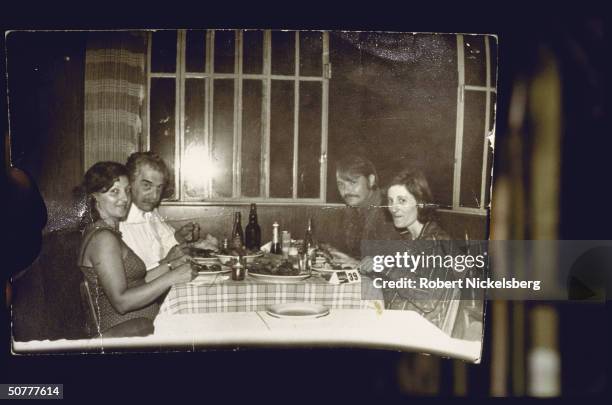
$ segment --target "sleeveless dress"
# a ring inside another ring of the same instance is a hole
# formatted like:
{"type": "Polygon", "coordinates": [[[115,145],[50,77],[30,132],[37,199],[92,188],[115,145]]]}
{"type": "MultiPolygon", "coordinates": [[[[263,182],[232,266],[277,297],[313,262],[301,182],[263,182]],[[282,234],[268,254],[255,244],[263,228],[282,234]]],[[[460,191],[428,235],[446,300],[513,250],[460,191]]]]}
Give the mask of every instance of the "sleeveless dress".
{"type": "Polygon", "coordinates": [[[96,226],[84,234],[82,241],[78,263],[80,269],[88,283],[93,302],[96,309],[96,315],[100,325],[100,332],[104,332],[110,328],[128,320],[143,317],[153,320],[158,313],[159,309],[159,304],[153,303],[141,309],[125,313],[124,315],[119,314],[113,307],[105,293],[102,286],[98,281],[98,276],[94,268],[82,265],[83,256],[88,244],[96,233],[102,230],[108,230],[114,233],[121,242],[122,247],[127,248],[127,255],[123,260],[124,270],[128,288],[133,288],[145,284],[146,268],[144,263],[121,239],[121,233],[109,227],[101,226],[96,226]]]}

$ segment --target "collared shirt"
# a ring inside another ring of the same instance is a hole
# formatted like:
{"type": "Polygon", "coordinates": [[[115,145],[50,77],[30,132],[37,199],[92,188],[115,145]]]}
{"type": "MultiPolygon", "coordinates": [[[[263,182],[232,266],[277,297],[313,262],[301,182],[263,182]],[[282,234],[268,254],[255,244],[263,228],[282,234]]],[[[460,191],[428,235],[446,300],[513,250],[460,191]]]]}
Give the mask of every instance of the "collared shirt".
{"type": "Polygon", "coordinates": [[[124,221],[120,222],[119,228],[122,234],[123,241],[142,259],[146,266],[147,271],[159,265],[160,260],[166,257],[171,248],[177,244],[174,234],[175,230],[172,226],[168,225],[161,216],[157,208],[150,212],[145,212],[132,203],[127,219],[124,221]]]}

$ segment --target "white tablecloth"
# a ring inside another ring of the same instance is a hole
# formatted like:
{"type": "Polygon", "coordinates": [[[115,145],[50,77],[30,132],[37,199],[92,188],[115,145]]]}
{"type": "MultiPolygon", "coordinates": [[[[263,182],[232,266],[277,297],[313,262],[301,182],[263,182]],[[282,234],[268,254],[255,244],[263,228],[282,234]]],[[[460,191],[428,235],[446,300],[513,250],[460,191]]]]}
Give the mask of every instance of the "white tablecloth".
{"type": "Polygon", "coordinates": [[[328,316],[315,319],[277,319],[262,311],[174,315],[159,315],[155,322],[155,334],[145,337],[119,338],[100,338],[85,340],[73,340],[14,342],[13,351],[20,353],[36,352],[95,351],[113,352],[126,350],[153,351],[168,347],[198,350],[207,348],[230,347],[343,347],[406,350],[450,356],[478,363],[481,355],[481,342],[453,339],[414,311],[370,309],[332,309],[328,316]]]}

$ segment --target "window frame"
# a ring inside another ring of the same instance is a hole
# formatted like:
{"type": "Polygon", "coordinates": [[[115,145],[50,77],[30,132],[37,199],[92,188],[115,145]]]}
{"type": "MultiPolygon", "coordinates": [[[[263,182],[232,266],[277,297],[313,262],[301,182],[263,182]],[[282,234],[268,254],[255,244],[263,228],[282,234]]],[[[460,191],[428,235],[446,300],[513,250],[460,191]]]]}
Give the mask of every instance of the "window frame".
{"type": "MultiPolygon", "coordinates": [[[[489,148],[494,144],[495,124],[491,130],[491,110],[494,106],[491,102],[491,97],[493,93],[497,94],[495,84],[491,82],[492,73],[491,64],[490,35],[483,35],[485,51],[485,86],[467,85],[465,79],[464,35],[456,34],[457,44],[457,63],[458,77],[457,100],[457,109],[453,179],[453,190],[452,207],[438,209],[442,211],[485,216],[489,214],[489,202],[485,201],[487,184],[492,176],[492,172],[488,172],[489,148]],[[483,158],[482,163],[479,208],[462,206],[460,201],[461,185],[462,153],[463,142],[465,97],[466,91],[485,92],[485,115],[483,137],[483,158]]],[[[492,200],[491,193],[488,200],[492,200]]],[[[491,151],[491,159],[493,154],[491,151]]]]}
{"type": "Polygon", "coordinates": [[[295,70],[293,75],[279,75],[271,73],[271,62],[272,30],[263,30],[263,66],[261,74],[243,74],[243,33],[248,30],[241,29],[233,30],[235,39],[234,54],[234,73],[214,73],[214,53],[215,33],[220,30],[206,29],[206,39],[205,72],[186,72],[186,29],[177,30],[176,70],[172,73],[151,72],[152,37],[153,31],[148,32],[146,67],[147,83],[143,115],[143,139],[140,146],[142,150],[150,150],[150,100],[151,79],[160,78],[170,78],[175,80],[175,133],[174,198],[163,201],[163,205],[195,206],[208,205],[237,205],[254,203],[276,205],[327,205],[327,164],[329,100],[329,80],[331,76],[331,67],[329,59],[329,33],[325,31],[316,31],[322,33],[322,69],[321,76],[300,76],[300,33],[305,31],[285,31],[295,33],[295,70]],[[182,161],[185,151],[185,84],[187,79],[205,79],[204,146],[210,158],[212,152],[210,146],[212,141],[214,85],[212,81],[216,79],[233,79],[234,83],[232,190],[232,197],[212,197],[212,179],[209,179],[204,195],[196,198],[187,197],[183,186],[182,161]],[[288,198],[270,197],[270,106],[272,80],[285,80],[294,82],[292,197],[288,198]],[[321,145],[319,161],[319,196],[315,198],[298,198],[298,151],[300,100],[300,82],[313,81],[321,82],[321,145]],[[260,186],[260,197],[241,196],[242,178],[241,159],[243,80],[260,80],[262,84],[262,143],[260,186]]]}

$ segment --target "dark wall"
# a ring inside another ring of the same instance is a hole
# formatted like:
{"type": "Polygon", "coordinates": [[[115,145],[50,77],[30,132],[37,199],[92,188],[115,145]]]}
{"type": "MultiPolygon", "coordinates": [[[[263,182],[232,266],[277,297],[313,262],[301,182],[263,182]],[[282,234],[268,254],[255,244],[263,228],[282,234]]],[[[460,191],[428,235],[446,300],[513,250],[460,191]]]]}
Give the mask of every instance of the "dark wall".
{"type": "Polygon", "coordinates": [[[83,102],[84,92],[85,34],[76,32],[11,32],[6,39],[7,48],[10,126],[12,142],[12,157],[14,165],[27,171],[33,176],[47,205],[49,217],[47,231],[63,228],[67,225],[66,221],[76,217],[71,191],[81,180],[83,174],[82,165],[84,106],[83,102]]]}
{"type": "Polygon", "coordinates": [[[457,102],[457,56],[455,35],[352,33],[330,33],[330,61],[332,65],[332,77],[329,82],[330,87],[329,104],[329,148],[328,201],[340,201],[336,188],[334,162],[349,150],[365,153],[377,167],[383,185],[404,166],[422,169],[430,182],[436,202],[449,206],[452,200],[452,191],[457,102]]]}

